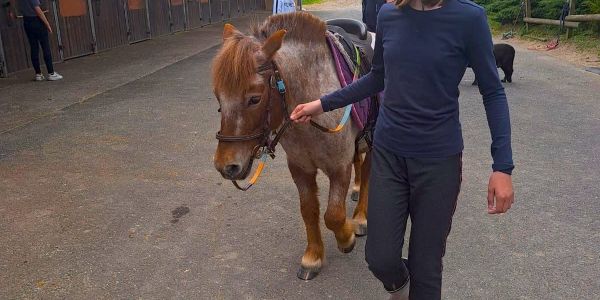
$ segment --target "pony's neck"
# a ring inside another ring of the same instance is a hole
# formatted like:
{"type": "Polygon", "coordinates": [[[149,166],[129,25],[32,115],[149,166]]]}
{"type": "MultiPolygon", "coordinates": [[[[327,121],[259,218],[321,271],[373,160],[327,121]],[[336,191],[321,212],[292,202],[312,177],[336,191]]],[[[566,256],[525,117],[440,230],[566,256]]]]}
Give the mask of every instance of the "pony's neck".
{"type": "Polygon", "coordinates": [[[283,46],[278,52],[275,60],[285,82],[287,91],[286,98],[289,110],[293,110],[296,105],[317,99],[323,95],[339,88],[340,86],[336,73],[333,60],[328,46],[324,35],[322,41],[317,43],[313,42],[309,43],[293,40],[284,42],[283,46]]]}

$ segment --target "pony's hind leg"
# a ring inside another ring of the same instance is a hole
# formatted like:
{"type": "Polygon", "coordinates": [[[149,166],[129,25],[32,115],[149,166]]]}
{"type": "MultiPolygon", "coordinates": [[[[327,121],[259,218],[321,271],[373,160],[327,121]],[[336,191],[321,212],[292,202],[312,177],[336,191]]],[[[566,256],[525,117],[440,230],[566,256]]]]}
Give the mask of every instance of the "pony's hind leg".
{"type": "Polygon", "coordinates": [[[355,244],[354,223],[350,220],[346,218],[346,208],[345,203],[350,183],[352,166],[349,164],[331,173],[327,174],[330,181],[330,189],[328,205],[325,215],[325,223],[328,229],[332,230],[334,232],[337,242],[339,250],[344,253],[348,253],[352,251],[355,244]]]}
{"type": "Polygon", "coordinates": [[[371,162],[371,153],[367,152],[365,155],[364,160],[361,166],[360,193],[358,202],[353,214],[353,220],[356,225],[355,230],[355,234],[358,236],[363,236],[367,234],[367,211],[368,201],[369,181],[371,162]]]}
{"type": "Polygon", "coordinates": [[[324,258],[324,251],[319,222],[319,213],[318,189],[316,181],[316,170],[308,172],[299,167],[288,164],[292,176],[299,192],[300,200],[301,212],[305,225],[307,237],[307,246],[301,261],[301,265],[297,274],[298,278],[305,280],[310,280],[317,276],[321,269],[324,258]]]}
{"type": "Polygon", "coordinates": [[[354,155],[353,167],[354,165],[354,182],[352,190],[351,199],[354,201],[358,201],[359,199],[361,183],[361,167],[364,159],[362,154],[358,152],[354,155]]]}

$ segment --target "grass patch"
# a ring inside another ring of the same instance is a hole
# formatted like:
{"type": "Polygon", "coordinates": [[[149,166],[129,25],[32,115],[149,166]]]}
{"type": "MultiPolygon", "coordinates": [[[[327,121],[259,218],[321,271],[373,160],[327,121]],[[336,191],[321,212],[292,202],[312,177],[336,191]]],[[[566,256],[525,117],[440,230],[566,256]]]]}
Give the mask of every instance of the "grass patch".
{"type": "Polygon", "coordinates": [[[322,3],[326,1],[324,0],[302,0],[302,5],[321,4],[319,3],[322,3]]]}

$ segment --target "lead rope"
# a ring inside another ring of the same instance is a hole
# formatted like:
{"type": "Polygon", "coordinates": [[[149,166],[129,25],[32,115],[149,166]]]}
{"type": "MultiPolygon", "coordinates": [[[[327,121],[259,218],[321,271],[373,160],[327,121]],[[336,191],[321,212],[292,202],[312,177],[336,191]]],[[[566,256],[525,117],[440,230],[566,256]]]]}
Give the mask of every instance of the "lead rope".
{"type": "MultiPolygon", "coordinates": [[[[345,110],[342,118],[336,127],[332,129],[323,126],[311,120],[310,124],[320,130],[327,133],[336,133],[341,131],[347,123],[350,118],[350,116],[352,109],[353,104],[350,104],[345,107],[345,110]]],[[[361,58],[358,48],[354,45],[355,53],[357,58],[357,62],[354,69],[353,76],[353,82],[357,80],[359,76],[360,72],[361,58]]]]}

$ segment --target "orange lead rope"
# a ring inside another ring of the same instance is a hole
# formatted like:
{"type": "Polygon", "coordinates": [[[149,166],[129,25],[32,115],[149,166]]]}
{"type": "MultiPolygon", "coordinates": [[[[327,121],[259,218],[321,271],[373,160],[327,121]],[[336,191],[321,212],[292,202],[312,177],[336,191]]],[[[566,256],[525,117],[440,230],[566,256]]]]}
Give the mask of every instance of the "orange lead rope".
{"type": "Polygon", "coordinates": [[[252,177],[249,181],[245,187],[240,187],[237,182],[238,181],[233,181],[233,184],[239,189],[243,191],[246,191],[255,184],[258,180],[265,166],[268,156],[267,151],[263,151],[260,158],[259,159],[259,163],[257,168],[252,177]]]}

